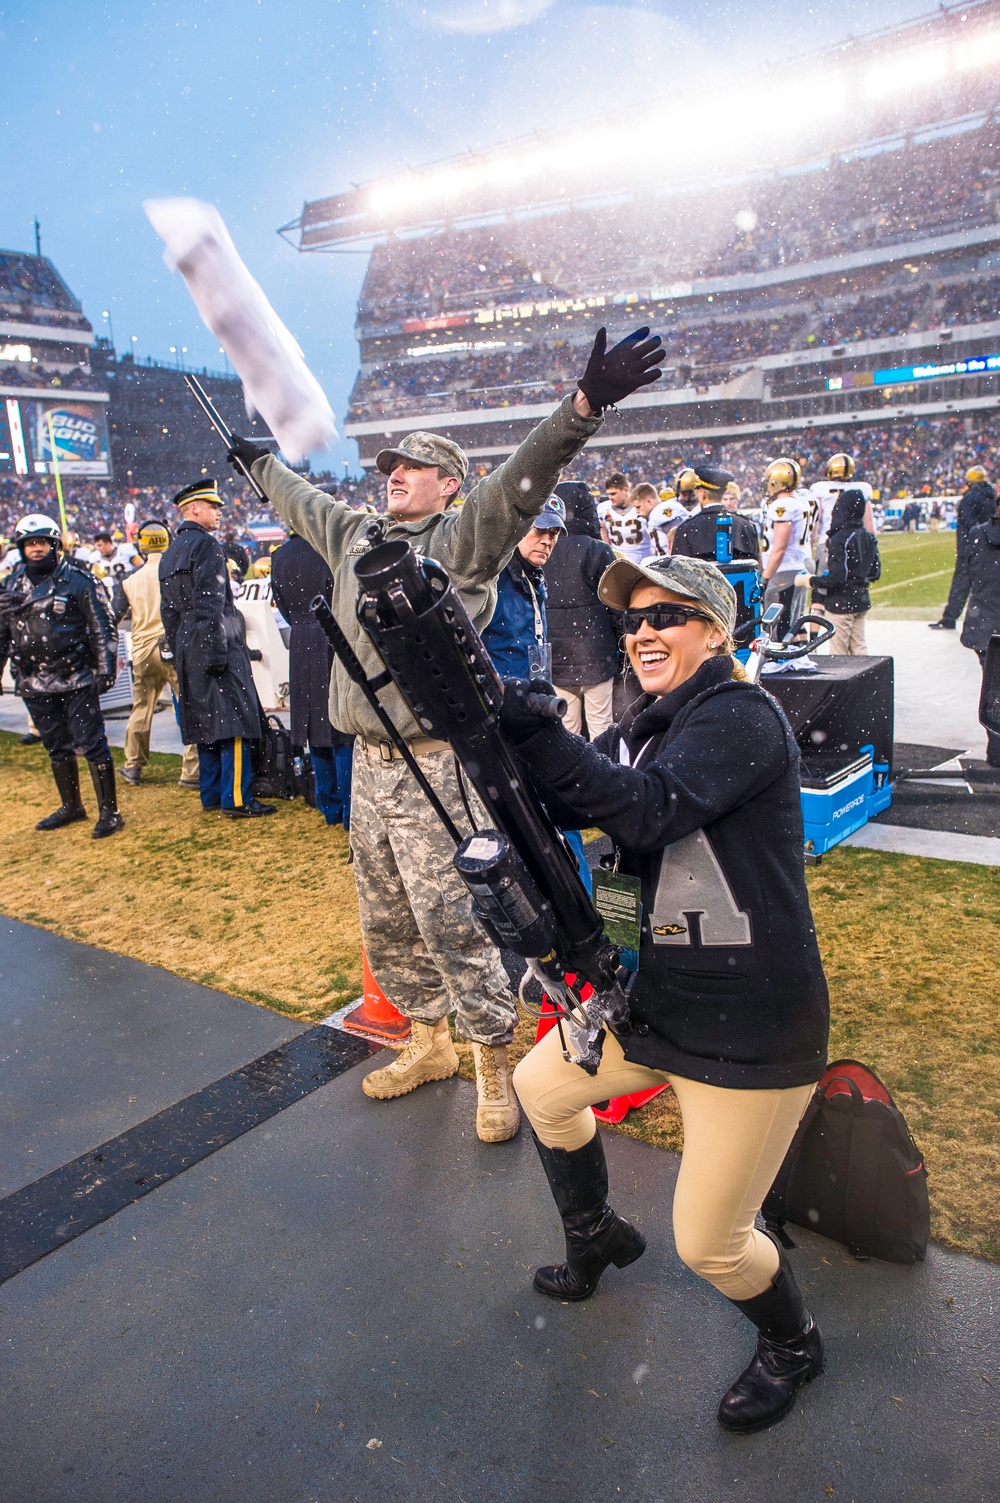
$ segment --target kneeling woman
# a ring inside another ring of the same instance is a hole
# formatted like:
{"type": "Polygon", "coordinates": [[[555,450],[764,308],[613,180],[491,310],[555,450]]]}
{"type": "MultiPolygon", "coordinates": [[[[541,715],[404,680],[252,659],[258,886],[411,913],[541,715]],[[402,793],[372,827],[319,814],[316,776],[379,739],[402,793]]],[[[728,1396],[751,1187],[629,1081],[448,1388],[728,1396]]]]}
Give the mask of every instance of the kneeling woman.
{"type": "Polygon", "coordinates": [[[736,602],[731,586],[715,565],[691,558],[667,558],[640,565],[618,560],[603,575],[599,593],[605,604],[623,613],[628,654],[645,694],[593,747],[553,722],[533,719],[511,685],[503,722],[552,812],[570,825],[598,825],[616,842],[620,871],[641,879],[642,915],[639,973],[631,991],[629,1032],[605,1038],[602,1065],[594,1078],[563,1058],[555,1029],[522,1060],[513,1077],[566,1231],[567,1262],[537,1271],[536,1288],[561,1300],[586,1298],[610,1262],[622,1267],[642,1255],[645,1239],[607,1206],[607,1168],[591,1105],[608,1098],[669,1082],[682,1113],[685,1145],[672,1208],[679,1257],[738,1307],[759,1330],[754,1359],[721,1400],[718,1419],[728,1429],[748,1431],[773,1423],[791,1408],[799,1388],[823,1370],[823,1342],[782,1251],[753,1224],[826,1062],[828,997],[805,885],[796,743],[781,710],[768,694],[745,681],[731,654],[736,602]]]}

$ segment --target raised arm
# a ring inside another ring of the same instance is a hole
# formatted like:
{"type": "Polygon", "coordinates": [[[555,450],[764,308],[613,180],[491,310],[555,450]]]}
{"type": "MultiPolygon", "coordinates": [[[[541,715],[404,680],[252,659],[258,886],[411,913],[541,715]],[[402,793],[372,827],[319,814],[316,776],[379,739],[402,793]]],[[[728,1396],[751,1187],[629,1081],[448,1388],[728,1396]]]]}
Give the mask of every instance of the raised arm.
{"type": "Polygon", "coordinates": [[[459,590],[476,590],[496,577],[509,560],[518,541],[525,536],[560,478],[561,470],[580,452],[589,438],[601,428],[602,422],[579,392],[573,397],[566,397],[553,414],[537,426],[502,465],[475,486],[457,514],[441,559],[459,590]]]}
{"type": "Polygon", "coordinates": [[[659,336],[649,337],[649,327],[640,328],[608,350],[605,328],[599,330],[576,394],[565,399],[551,416],[536,427],[503,465],[476,486],[466,501],[450,533],[443,562],[459,590],[476,590],[495,578],[508,561],[518,541],[525,536],[560,477],[560,473],[601,426],[603,411],[661,377],[659,366],[666,356],[659,336]]]}

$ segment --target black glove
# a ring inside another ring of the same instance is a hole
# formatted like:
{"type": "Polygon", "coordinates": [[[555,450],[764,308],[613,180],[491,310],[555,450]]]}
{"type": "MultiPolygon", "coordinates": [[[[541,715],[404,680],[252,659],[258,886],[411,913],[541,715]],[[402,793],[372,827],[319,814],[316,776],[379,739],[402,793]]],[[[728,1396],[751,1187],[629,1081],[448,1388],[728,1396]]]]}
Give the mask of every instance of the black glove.
{"type": "Polygon", "coordinates": [[[248,654],[251,661],[260,662],[263,660],[263,653],[261,649],[253,648],[247,648],[248,654]]]}
{"type": "Polygon", "coordinates": [[[116,682],[117,672],[113,673],[103,673],[98,675],[97,680],[97,686],[99,695],[103,695],[109,692],[116,682]]]}
{"type": "Polygon", "coordinates": [[[553,718],[551,705],[546,705],[546,701],[555,696],[556,691],[546,680],[510,680],[505,683],[503,703],[500,714],[500,728],[514,746],[521,744],[540,731],[558,727],[561,721],[558,715],[553,718]],[[529,700],[537,700],[537,706],[533,708],[529,704],[529,700]]]}
{"type": "Polygon", "coordinates": [[[241,472],[240,468],[241,464],[249,471],[255,461],[270,454],[271,450],[234,434],[232,438],[231,446],[227,453],[227,462],[241,472]]]}
{"type": "Polygon", "coordinates": [[[205,671],[208,676],[214,678],[221,678],[226,671],[227,666],[227,662],[206,665],[205,671]]]}
{"type": "Polygon", "coordinates": [[[599,413],[643,387],[660,379],[662,373],[658,367],[666,355],[660,336],[649,337],[649,327],[639,328],[607,351],[607,329],[602,327],[596,337],[585,372],[578,385],[593,410],[599,413]]]}

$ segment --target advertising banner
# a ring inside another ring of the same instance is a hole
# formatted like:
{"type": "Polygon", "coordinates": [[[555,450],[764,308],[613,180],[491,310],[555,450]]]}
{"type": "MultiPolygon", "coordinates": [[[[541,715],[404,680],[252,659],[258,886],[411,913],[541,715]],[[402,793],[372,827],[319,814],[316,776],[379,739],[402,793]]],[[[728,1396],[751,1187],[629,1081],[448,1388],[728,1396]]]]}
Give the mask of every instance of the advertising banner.
{"type": "Polygon", "coordinates": [[[32,402],[32,446],[36,473],[51,473],[53,456],[62,473],[69,475],[109,476],[107,431],[103,406],[92,402],[47,400],[32,402]]]}

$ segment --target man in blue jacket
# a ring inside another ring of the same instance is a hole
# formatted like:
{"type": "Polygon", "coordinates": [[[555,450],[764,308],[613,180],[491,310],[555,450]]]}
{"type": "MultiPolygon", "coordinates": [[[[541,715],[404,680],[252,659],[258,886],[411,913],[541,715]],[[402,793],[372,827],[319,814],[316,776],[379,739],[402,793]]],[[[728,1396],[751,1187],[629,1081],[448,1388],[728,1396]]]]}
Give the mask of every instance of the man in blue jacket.
{"type": "Polygon", "coordinates": [[[482,639],[501,678],[509,679],[551,678],[551,667],[546,616],[547,593],[543,571],[561,534],[566,534],[566,507],[560,496],[552,495],[498,578],[497,605],[491,621],[482,634],[482,639]]]}

